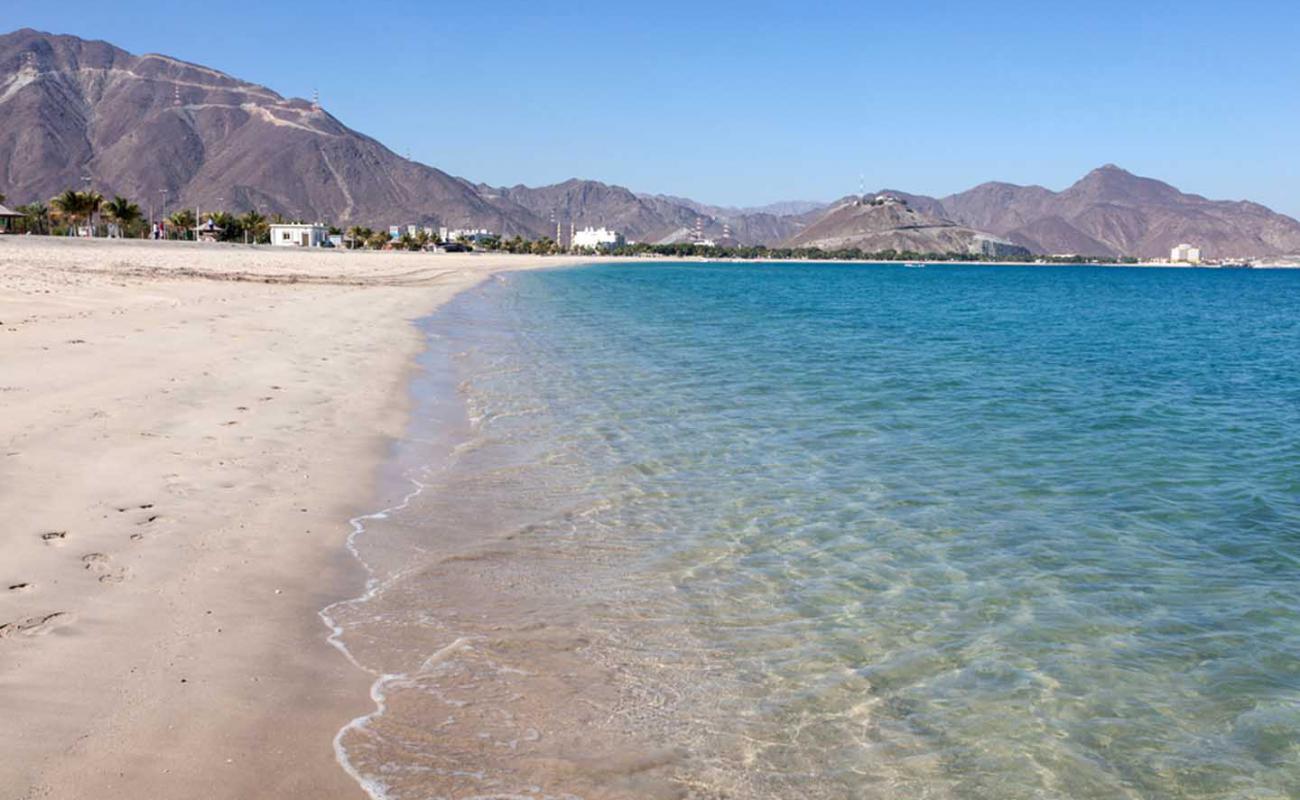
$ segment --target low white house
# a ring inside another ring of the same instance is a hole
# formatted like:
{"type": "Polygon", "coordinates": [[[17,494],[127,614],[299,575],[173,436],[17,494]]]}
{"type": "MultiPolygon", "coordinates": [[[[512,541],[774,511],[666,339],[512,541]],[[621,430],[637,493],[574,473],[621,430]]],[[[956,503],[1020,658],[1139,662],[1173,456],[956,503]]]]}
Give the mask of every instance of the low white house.
{"type": "Polygon", "coordinates": [[[588,227],[573,233],[571,247],[576,248],[610,249],[620,246],[625,243],[625,237],[620,233],[603,227],[599,228],[588,227]]]}
{"type": "Polygon", "coordinates": [[[322,247],[329,240],[327,227],[322,224],[284,224],[271,224],[270,231],[271,244],[275,246],[290,247],[322,247]]]}

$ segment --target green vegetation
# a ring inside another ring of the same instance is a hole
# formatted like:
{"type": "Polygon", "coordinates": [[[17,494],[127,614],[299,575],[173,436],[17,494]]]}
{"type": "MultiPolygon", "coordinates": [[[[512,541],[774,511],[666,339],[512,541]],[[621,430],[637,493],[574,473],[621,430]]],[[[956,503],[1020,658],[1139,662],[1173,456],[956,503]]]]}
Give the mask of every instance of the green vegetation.
{"type": "Polygon", "coordinates": [[[116,228],[117,235],[130,238],[139,237],[145,234],[147,225],[143,213],[138,205],[121,196],[115,196],[112,200],[103,205],[103,210],[105,215],[116,228]]]}
{"type": "Polygon", "coordinates": [[[239,227],[249,243],[260,244],[270,242],[270,224],[266,217],[255,210],[250,210],[239,217],[239,227]]]}
{"type": "MultiPolygon", "coordinates": [[[[193,209],[181,208],[163,218],[150,219],[138,203],[119,195],[108,201],[99,192],[68,189],[45,203],[36,202],[14,208],[24,217],[14,220],[10,227],[14,233],[45,235],[83,235],[89,228],[91,235],[130,238],[147,238],[155,221],[165,223],[167,239],[195,239],[194,229],[198,223],[210,220],[221,232],[218,238],[222,241],[266,244],[270,242],[270,219],[253,209],[239,215],[225,210],[204,211],[202,220],[197,220],[193,209]]],[[[277,222],[285,220],[278,213],[274,218],[277,222]]]]}
{"type": "Polygon", "coordinates": [[[194,211],[190,209],[186,208],[172,213],[167,220],[167,225],[173,229],[172,236],[175,238],[182,238],[187,239],[192,238],[193,233],[192,229],[196,226],[197,222],[194,211]]]}
{"type": "Polygon", "coordinates": [[[95,217],[104,202],[103,196],[93,191],[78,191],[70,189],[51,199],[50,205],[56,220],[65,230],[94,225],[95,217]]]}
{"type": "Polygon", "coordinates": [[[48,235],[52,229],[51,211],[45,203],[36,202],[21,206],[13,210],[25,215],[14,228],[15,232],[48,235]]]}

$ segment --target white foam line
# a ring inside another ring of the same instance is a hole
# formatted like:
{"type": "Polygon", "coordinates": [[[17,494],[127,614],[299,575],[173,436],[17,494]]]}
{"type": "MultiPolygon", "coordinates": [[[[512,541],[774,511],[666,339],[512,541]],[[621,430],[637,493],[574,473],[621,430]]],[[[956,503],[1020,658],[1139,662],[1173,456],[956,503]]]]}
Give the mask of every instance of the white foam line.
{"type": "MultiPolygon", "coordinates": [[[[345,543],[348,550],[368,573],[363,593],[353,598],[331,603],[317,613],[331,632],[326,640],[338,650],[358,669],[376,677],[370,688],[370,695],[376,709],[352,720],[340,729],[333,739],[333,748],[337,762],[358,784],[372,800],[391,800],[384,785],[361,774],[352,763],[343,745],[343,739],[349,731],[366,733],[370,722],[386,712],[385,687],[392,682],[409,679],[405,673],[383,673],[361,663],[342,641],[343,629],[333,615],[333,610],[340,606],[349,606],[367,602],[377,596],[389,583],[402,577],[406,572],[398,572],[385,581],[380,581],[373,568],[360,553],[355,540],[364,532],[368,521],[386,519],[391,514],[405,509],[430,485],[418,479],[407,477],[414,488],[397,504],[378,511],[354,517],[349,520],[352,530],[345,543]]],[[[427,663],[452,650],[464,646],[464,639],[458,639],[429,658],[427,663]]]]}

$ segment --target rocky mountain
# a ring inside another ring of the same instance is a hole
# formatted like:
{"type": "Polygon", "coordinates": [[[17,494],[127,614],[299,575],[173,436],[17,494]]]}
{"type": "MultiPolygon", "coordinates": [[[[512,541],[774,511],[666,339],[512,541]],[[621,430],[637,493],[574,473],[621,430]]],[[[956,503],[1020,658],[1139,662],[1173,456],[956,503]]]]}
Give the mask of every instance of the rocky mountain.
{"type": "Polygon", "coordinates": [[[644,199],[623,187],[587,180],[572,179],[561,183],[535,188],[526,186],[502,187],[478,186],[480,194],[494,202],[499,199],[519,206],[548,221],[550,234],[555,235],[557,221],[561,228],[561,235],[568,236],[568,227],[604,226],[619,230],[631,241],[658,241],[681,229],[694,229],[697,223],[709,228],[714,222],[685,206],[644,199]]]}
{"type": "Polygon", "coordinates": [[[662,194],[655,195],[643,194],[643,198],[661,200],[690,208],[701,214],[723,220],[727,220],[750,215],[766,214],[776,217],[799,216],[815,210],[826,210],[828,203],[817,201],[784,201],[771,203],[766,205],[741,208],[737,207],[710,205],[687,198],[662,194]]]}
{"type": "Polygon", "coordinates": [[[135,56],[106,43],[23,30],[0,37],[0,186],[15,201],[44,200],[69,187],[82,187],[84,175],[98,191],[135,197],[143,204],[162,202],[165,189],[168,205],[249,208],[301,218],[374,224],[408,221],[490,227],[508,233],[533,234],[545,230],[545,223],[524,209],[487,201],[469,182],[402,158],[376,141],[350,129],[309,101],[284,98],[268,89],[162,55],[135,56]]]}
{"type": "MultiPolygon", "coordinates": [[[[1040,254],[1072,254],[1088,256],[1166,258],[1173,247],[1184,242],[1199,245],[1207,258],[1258,258],[1300,254],[1300,222],[1255,203],[1240,201],[1215,201],[1181,191],[1158,180],[1137,176],[1116,166],[1107,165],[1092,171],[1064,191],[1056,192],[1040,186],[1026,186],[997,182],[985,183],[960,193],[938,198],[885,189],[880,194],[899,197],[913,212],[998,237],[1040,254]]],[[[801,220],[809,227],[790,241],[805,241],[830,227],[805,217],[801,220]]],[[[844,218],[843,206],[855,198],[846,198],[833,205],[831,213],[844,218]]]]}
{"type": "MultiPolygon", "coordinates": [[[[662,195],[637,194],[623,187],[587,180],[572,179],[561,183],[537,188],[524,186],[504,187],[477,186],[481,195],[493,202],[499,199],[526,209],[539,217],[560,222],[562,235],[567,235],[568,226],[607,226],[622,231],[629,240],[657,243],[689,242],[697,233],[716,241],[726,239],[733,244],[745,245],[768,244],[782,240],[800,229],[804,223],[798,219],[757,210],[730,210],[707,206],[690,200],[662,195]]],[[[555,234],[555,222],[549,222],[551,235],[555,234]]]]}
{"type": "Polygon", "coordinates": [[[1215,201],[1182,192],[1158,180],[1137,176],[1111,164],[1092,171],[1066,190],[1055,192],[1040,186],[1020,186],[1003,183],[987,183],[937,201],[944,215],[955,221],[1003,236],[1036,252],[1108,256],[1167,257],[1170,249],[1183,241],[1199,245],[1206,256],[1215,258],[1275,256],[1300,253],[1300,222],[1254,203],[1239,201],[1215,201]]]}
{"type": "Polygon", "coordinates": [[[878,195],[873,199],[853,198],[838,205],[783,244],[788,247],[815,247],[827,250],[857,248],[867,252],[879,252],[889,250],[922,253],[962,253],[1004,257],[1029,255],[1029,250],[1011,242],[924,212],[912,207],[911,203],[894,195],[878,195]]]}
{"type": "MultiPolygon", "coordinates": [[[[758,208],[727,208],[665,195],[640,195],[618,186],[577,179],[547,187],[490,187],[402,158],[377,141],[350,128],[311,101],[290,98],[211,69],[158,54],[135,56],[109,44],[24,29],[0,37],[0,188],[12,205],[47,199],[66,189],[89,185],[104,194],[122,194],[148,206],[250,209],[297,218],[376,226],[406,223],[481,228],[529,237],[555,235],[556,225],[605,225],[622,230],[631,240],[657,242],[690,241],[697,233],[743,245],[844,238],[857,229],[880,240],[888,220],[848,220],[844,204],[784,203],[758,208]],[[816,231],[807,232],[825,216],[839,214],[816,231]]],[[[1209,257],[1257,257],[1300,253],[1300,222],[1250,202],[1212,201],[1107,165],[1059,193],[1037,186],[990,183],[940,199],[891,190],[915,214],[946,223],[922,226],[945,240],[956,226],[1013,242],[1037,252],[1158,257],[1182,241],[1198,244],[1209,257]]],[[[916,239],[917,233],[890,234],[899,241],[916,239]]]]}
{"type": "Polygon", "coordinates": [[[555,235],[555,222],[615,227],[635,241],[684,241],[697,231],[719,239],[728,228],[738,244],[777,241],[796,229],[771,213],[740,214],[724,220],[695,209],[691,203],[637,196],[625,188],[577,179],[553,186],[497,188],[471,182],[399,156],[375,140],[353,130],[310,101],[284,98],[271,90],[199,65],[156,54],[137,56],[106,43],[24,29],[0,37],[0,186],[16,203],[47,199],[65,189],[90,185],[102,193],[126,195],[147,206],[253,209],[297,218],[376,226],[411,223],[479,228],[532,237],[555,235]]]}

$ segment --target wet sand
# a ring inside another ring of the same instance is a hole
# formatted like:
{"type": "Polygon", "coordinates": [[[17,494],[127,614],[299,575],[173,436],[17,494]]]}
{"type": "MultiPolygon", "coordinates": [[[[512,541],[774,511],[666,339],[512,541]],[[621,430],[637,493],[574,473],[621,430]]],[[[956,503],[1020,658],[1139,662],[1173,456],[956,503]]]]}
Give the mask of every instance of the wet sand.
{"type": "Polygon", "coordinates": [[[350,517],[373,508],[377,469],[404,428],[411,364],[423,341],[412,322],[495,271],[556,265],[555,258],[285,251],[208,245],[0,237],[0,720],[0,798],[363,797],[335,760],[331,740],[342,724],[370,708],[369,679],[327,644],[317,610],[355,592],[365,576],[343,547],[350,517]]]}

